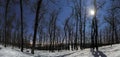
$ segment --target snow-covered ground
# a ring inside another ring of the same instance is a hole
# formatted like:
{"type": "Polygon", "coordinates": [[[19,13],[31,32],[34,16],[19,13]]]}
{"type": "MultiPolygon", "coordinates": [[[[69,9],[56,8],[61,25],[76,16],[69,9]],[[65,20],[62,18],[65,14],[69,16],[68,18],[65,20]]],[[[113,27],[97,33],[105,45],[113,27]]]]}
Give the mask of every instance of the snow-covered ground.
{"type": "Polygon", "coordinates": [[[1,44],[0,46],[1,50],[0,48],[0,57],[120,57],[120,44],[116,44],[111,47],[112,46],[104,46],[99,48],[99,52],[98,50],[97,52],[93,50],[88,48],[88,49],[81,50],[69,51],[64,51],[66,50],[61,51],[57,52],[59,51],[52,52],[39,50],[35,50],[35,54],[34,55],[30,53],[30,52],[29,48],[28,51],[24,50],[24,52],[20,52],[20,49],[16,48],[12,49],[11,47],[4,48],[1,44]]]}
{"type": "Polygon", "coordinates": [[[8,47],[4,48],[1,44],[0,47],[0,57],[31,57],[33,56],[28,55],[16,50],[11,48],[12,47],[8,47]]]}

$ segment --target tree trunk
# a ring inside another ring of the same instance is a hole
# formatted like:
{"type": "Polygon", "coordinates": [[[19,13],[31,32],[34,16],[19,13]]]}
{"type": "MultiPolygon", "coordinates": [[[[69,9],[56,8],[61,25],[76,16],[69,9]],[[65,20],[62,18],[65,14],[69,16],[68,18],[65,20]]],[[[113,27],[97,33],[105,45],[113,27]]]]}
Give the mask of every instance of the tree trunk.
{"type": "Polygon", "coordinates": [[[4,29],[5,35],[5,40],[4,38],[5,44],[4,46],[6,47],[7,41],[7,17],[9,16],[7,16],[9,3],[10,0],[8,0],[6,1],[5,14],[5,29],[4,27],[5,31],[4,29]]]}
{"type": "Polygon", "coordinates": [[[42,3],[42,0],[39,0],[37,4],[37,8],[35,20],[35,24],[33,25],[35,25],[34,30],[33,41],[31,53],[34,54],[34,50],[36,43],[36,38],[38,25],[38,21],[39,15],[40,7],[42,3]]]}
{"type": "Polygon", "coordinates": [[[20,6],[21,18],[21,52],[23,52],[24,43],[22,42],[24,42],[23,37],[23,9],[22,4],[22,0],[20,0],[20,6]]]}

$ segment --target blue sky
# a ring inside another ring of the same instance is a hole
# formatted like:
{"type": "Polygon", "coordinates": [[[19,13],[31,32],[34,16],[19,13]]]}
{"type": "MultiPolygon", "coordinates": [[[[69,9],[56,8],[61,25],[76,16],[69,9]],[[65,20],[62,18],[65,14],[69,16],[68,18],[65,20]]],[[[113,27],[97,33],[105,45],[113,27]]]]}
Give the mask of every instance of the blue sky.
{"type": "MultiPolygon", "coordinates": [[[[72,6],[72,3],[69,3],[67,2],[71,0],[54,0],[58,2],[54,4],[55,3],[49,2],[50,3],[46,6],[45,7],[49,9],[50,13],[53,9],[56,9],[60,7],[61,8],[61,12],[60,12],[58,17],[57,24],[61,27],[63,27],[64,22],[66,18],[70,16],[72,10],[70,6],[72,6]]],[[[27,5],[24,3],[23,9],[24,15],[23,13],[24,17],[24,21],[26,22],[27,26],[26,27],[28,28],[26,29],[28,33],[33,33],[33,29],[35,16],[35,12],[33,12],[29,9],[31,9],[31,6],[29,6],[33,4],[37,1],[33,0],[30,0],[30,5],[25,6],[27,5]]],[[[106,1],[106,2],[105,6],[101,9],[99,10],[98,15],[100,15],[98,19],[100,20],[100,24],[101,23],[104,21],[103,18],[103,17],[106,13],[106,7],[107,9],[110,5],[110,4],[109,0],[97,0],[99,1],[103,2],[101,1],[106,1]]],[[[20,11],[19,4],[14,5],[10,6],[12,5],[9,6],[14,9],[10,10],[10,12],[15,12],[17,17],[15,18],[19,19],[20,15],[20,11]]],[[[86,1],[87,5],[87,9],[88,7],[87,11],[88,9],[87,14],[89,14],[89,9],[94,7],[93,6],[92,3],[93,5],[92,0],[86,0],[87,2],[86,1]]],[[[91,18],[92,20],[92,16],[88,16],[87,20],[89,21],[87,24],[88,26],[86,29],[89,30],[88,28],[90,28],[89,25],[90,23],[91,18]]],[[[0,7],[0,13],[3,13],[4,15],[4,9],[5,11],[4,7],[0,7]]],[[[45,2],[50,0],[43,0],[43,3],[47,3],[45,2]]],[[[104,26],[104,24],[102,24],[101,28],[105,27],[104,26]]],[[[4,17],[1,19],[4,20],[4,17]]]]}

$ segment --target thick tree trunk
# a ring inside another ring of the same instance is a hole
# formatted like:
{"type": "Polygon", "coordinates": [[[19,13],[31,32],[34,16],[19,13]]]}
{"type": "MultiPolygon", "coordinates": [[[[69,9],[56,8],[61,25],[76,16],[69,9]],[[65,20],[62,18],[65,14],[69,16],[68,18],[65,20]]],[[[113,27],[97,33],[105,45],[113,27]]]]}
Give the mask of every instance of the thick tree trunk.
{"type": "Polygon", "coordinates": [[[36,43],[36,38],[38,25],[38,21],[39,15],[40,7],[42,3],[42,0],[39,0],[37,4],[37,8],[35,20],[35,24],[33,25],[35,25],[34,30],[33,41],[31,53],[34,54],[34,50],[36,43]]]}
{"type": "Polygon", "coordinates": [[[98,28],[96,15],[97,10],[96,7],[97,7],[96,4],[96,0],[94,0],[94,4],[95,14],[93,17],[92,24],[92,30],[91,28],[92,31],[91,32],[92,36],[91,34],[92,46],[93,50],[94,48],[95,46],[97,51],[98,49],[98,38],[97,40],[98,36],[98,28]]]}
{"type": "Polygon", "coordinates": [[[20,6],[21,18],[21,51],[23,52],[24,43],[22,42],[24,42],[23,37],[23,9],[22,4],[22,0],[20,0],[20,6]]]}
{"type": "Polygon", "coordinates": [[[94,0],[95,13],[94,19],[95,27],[94,28],[95,32],[94,36],[95,40],[95,46],[97,51],[98,49],[98,24],[96,16],[97,10],[96,0],[94,0]]]}

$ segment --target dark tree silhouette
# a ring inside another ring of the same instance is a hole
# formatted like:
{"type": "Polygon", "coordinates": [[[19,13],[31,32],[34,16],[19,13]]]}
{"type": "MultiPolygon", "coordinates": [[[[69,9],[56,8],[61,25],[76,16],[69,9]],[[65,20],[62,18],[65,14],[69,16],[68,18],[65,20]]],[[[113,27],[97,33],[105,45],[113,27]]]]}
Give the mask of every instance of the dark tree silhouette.
{"type": "Polygon", "coordinates": [[[91,34],[92,46],[93,50],[95,46],[96,48],[97,51],[98,49],[98,44],[97,39],[98,41],[97,37],[98,39],[98,22],[96,17],[97,9],[95,8],[97,8],[96,4],[96,0],[94,0],[94,4],[93,2],[94,6],[94,9],[95,13],[93,17],[92,22],[91,34]]]}
{"type": "Polygon", "coordinates": [[[34,29],[33,42],[32,46],[31,53],[34,54],[34,50],[36,43],[36,38],[38,25],[38,21],[39,15],[40,7],[42,3],[42,0],[39,0],[37,4],[37,7],[35,19],[34,29]]]}
{"type": "Polygon", "coordinates": [[[4,41],[5,45],[4,44],[5,48],[7,44],[7,20],[8,14],[7,16],[8,12],[8,8],[10,1],[11,0],[6,0],[5,11],[5,26],[4,30],[5,34],[5,40],[4,38],[5,43],[4,41]]]}
{"type": "Polygon", "coordinates": [[[21,51],[23,52],[24,41],[23,38],[23,9],[22,0],[20,0],[20,9],[21,15],[20,13],[21,19],[21,51]]]}

